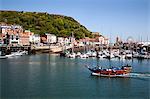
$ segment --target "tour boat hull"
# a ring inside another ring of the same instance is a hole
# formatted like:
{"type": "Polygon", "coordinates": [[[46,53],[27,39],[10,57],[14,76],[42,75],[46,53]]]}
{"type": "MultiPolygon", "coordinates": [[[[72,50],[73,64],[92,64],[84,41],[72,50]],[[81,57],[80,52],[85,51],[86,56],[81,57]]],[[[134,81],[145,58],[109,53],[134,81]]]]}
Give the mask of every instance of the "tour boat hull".
{"type": "Polygon", "coordinates": [[[95,73],[94,72],[90,74],[93,76],[106,77],[129,77],[130,74],[129,73],[127,74],[114,75],[107,75],[105,74],[95,73]]]}
{"type": "Polygon", "coordinates": [[[89,68],[88,66],[88,68],[92,73],[92,75],[97,76],[110,77],[128,77],[128,76],[130,73],[132,69],[132,67],[127,65],[128,66],[122,66],[121,68],[111,67],[113,68],[103,69],[97,67],[93,68],[89,68]]]}

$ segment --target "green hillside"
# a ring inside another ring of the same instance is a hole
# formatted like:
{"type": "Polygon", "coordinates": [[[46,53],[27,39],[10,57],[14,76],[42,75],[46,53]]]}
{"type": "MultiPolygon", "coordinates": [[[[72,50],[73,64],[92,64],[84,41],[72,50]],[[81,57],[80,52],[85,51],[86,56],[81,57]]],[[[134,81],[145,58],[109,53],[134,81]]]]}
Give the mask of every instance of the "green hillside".
{"type": "Polygon", "coordinates": [[[91,34],[91,32],[89,31],[82,25],[74,19],[71,17],[60,15],[51,14],[39,12],[27,12],[19,11],[21,12],[15,11],[0,11],[0,22],[4,22],[8,24],[17,24],[23,26],[24,29],[28,29],[37,34],[51,33],[57,35],[57,36],[61,36],[66,37],[71,35],[71,32],[73,32],[75,37],[78,39],[83,38],[84,36],[88,37],[92,37],[91,34]]]}

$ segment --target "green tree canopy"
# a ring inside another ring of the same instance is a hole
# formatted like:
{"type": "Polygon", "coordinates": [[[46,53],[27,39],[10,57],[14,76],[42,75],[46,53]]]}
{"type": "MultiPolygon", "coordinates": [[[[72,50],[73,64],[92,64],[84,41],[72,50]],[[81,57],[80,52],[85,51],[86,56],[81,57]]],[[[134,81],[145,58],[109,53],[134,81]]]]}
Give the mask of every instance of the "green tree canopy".
{"type": "Polygon", "coordinates": [[[61,15],[57,15],[45,13],[30,12],[16,11],[0,11],[0,22],[3,22],[9,24],[15,24],[23,26],[24,29],[26,29],[30,30],[35,33],[38,34],[51,33],[56,35],[57,36],[64,36],[62,37],[70,36],[72,31],[73,33],[74,31],[74,36],[78,39],[82,38],[86,36],[87,37],[93,37],[90,35],[92,35],[90,31],[88,30],[82,25],[74,19],[71,17],[61,15]]]}

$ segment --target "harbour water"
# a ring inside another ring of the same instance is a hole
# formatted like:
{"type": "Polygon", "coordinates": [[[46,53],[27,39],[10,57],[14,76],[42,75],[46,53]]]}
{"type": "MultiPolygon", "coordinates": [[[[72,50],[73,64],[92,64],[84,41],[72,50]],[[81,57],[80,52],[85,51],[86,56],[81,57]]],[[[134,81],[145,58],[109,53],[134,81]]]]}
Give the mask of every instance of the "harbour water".
{"type": "Polygon", "coordinates": [[[78,59],[80,58],[72,59],[66,58],[55,55],[43,54],[37,55],[28,55],[19,57],[15,57],[6,59],[0,59],[1,81],[1,98],[8,99],[149,99],[150,97],[150,60],[135,60],[137,59],[129,60],[123,60],[125,61],[115,59],[111,60],[103,59],[99,60],[95,58],[85,59],[78,59]],[[133,70],[134,74],[139,75],[143,74],[140,76],[128,78],[108,78],[91,76],[89,70],[84,66],[87,65],[93,67],[100,64],[103,68],[107,68],[109,66],[119,66],[128,64],[133,66],[133,70]]]}

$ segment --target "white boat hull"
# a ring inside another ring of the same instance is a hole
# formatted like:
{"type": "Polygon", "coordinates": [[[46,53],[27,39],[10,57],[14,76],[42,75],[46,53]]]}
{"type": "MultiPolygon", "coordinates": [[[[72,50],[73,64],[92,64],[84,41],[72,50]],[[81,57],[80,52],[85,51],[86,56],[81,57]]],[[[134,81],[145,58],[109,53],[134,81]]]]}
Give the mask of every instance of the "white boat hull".
{"type": "Polygon", "coordinates": [[[6,56],[0,56],[0,59],[5,59],[9,57],[6,56]]]}
{"type": "Polygon", "coordinates": [[[95,72],[91,73],[91,75],[95,76],[106,77],[129,77],[130,74],[117,75],[106,75],[98,73],[93,73],[95,72]]]}

